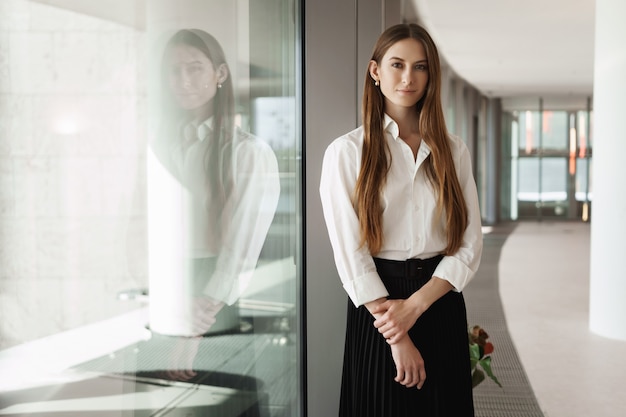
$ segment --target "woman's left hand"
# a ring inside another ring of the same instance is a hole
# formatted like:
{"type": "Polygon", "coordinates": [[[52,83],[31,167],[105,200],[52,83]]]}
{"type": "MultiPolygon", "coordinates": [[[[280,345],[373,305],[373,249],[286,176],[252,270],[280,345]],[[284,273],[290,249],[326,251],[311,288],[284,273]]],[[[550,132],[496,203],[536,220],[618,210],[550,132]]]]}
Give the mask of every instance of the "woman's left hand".
{"type": "Polygon", "coordinates": [[[387,300],[379,304],[372,311],[373,314],[383,314],[374,321],[374,325],[387,341],[390,344],[395,344],[406,335],[408,331],[415,323],[421,315],[423,311],[419,306],[415,299],[410,298],[408,299],[397,299],[387,300]]]}

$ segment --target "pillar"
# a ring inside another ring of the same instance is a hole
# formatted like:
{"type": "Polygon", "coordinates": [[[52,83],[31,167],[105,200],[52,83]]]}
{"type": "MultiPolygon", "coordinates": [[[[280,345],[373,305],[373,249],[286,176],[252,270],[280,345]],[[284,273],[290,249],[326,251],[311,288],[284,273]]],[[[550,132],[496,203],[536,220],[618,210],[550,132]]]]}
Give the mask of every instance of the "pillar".
{"type": "Polygon", "coordinates": [[[591,226],[590,299],[590,328],[594,333],[611,338],[626,340],[626,270],[623,263],[626,244],[626,177],[623,159],[626,154],[626,131],[624,127],[624,116],[626,109],[626,53],[622,43],[626,36],[626,29],[622,17],[626,15],[626,3],[621,0],[596,0],[594,94],[594,116],[592,184],[593,194],[591,226]]]}
{"type": "Polygon", "coordinates": [[[486,224],[497,224],[499,217],[499,202],[500,176],[498,175],[499,169],[501,134],[501,129],[502,107],[500,98],[489,98],[487,105],[487,134],[484,152],[485,162],[483,184],[482,190],[484,194],[483,222],[486,224]]]}

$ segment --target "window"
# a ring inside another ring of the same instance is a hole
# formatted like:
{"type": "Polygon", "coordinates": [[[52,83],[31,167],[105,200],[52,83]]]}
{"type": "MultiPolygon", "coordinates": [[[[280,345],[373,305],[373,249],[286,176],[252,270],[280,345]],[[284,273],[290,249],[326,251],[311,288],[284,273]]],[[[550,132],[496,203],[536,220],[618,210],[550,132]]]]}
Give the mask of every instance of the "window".
{"type": "Polygon", "coordinates": [[[574,111],[546,110],[541,112],[529,110],[510,112],[511,136],[512,143],[511,154],[511,165],[512,173],[510,186],[506,185],[511,193],[511,218],[555,217],[588,219],[589,205],[591,198],[590,182],[591,148],[591,111],[574,111]]]}
{"type": "Polygon", "coordinates": [[[106,410],[123,415],[184,410],[187,415],[299,415],[301,386],[300,329],[301,238],[301,159],[298,1],[288,0],[178,2],[173,0],[154,2],[78,2],[14,0],[0,3],[0,315],[0,415],[52,411],[81,414],[106,410]]]}

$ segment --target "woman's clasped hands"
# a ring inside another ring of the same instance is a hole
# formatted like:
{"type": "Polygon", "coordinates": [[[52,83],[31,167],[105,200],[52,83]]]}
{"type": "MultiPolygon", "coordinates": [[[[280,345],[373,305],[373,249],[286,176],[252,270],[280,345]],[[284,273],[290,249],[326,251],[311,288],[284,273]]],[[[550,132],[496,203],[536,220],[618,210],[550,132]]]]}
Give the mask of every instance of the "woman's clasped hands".
{"type": "Polygon", "coordinates": [[[409,299],[401,300],[386,300],[376,305],[370,312],[377,318],[373,324],[391,347],[392,356],[397,370],[395,381],[409,388],[414,386],[421,390],[426,378],[425,364],[421,354],[407,334],[409,329],[413,326],[421,314],[420,310],[414,300],[409,299]]]}
{"type": "Polygon", "coordinates": [[[387,300],[378,304],[371,312],[376,318],[374,325],[387,341],[389,344],[393,345],[403,338],[414,324],[422,313],[415,301],[410,298],[408,299],[395,299],[387,300]]]}

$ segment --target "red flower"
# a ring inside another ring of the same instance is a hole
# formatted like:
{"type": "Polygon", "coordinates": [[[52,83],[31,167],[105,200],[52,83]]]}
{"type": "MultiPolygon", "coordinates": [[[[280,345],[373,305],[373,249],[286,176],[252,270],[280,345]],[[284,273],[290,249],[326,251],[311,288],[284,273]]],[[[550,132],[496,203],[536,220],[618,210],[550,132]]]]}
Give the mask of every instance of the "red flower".
{"type": "Polygon", "coordinates": [[[485,378],[487,376],[493,380],[498,386],[503,387],[493,373],[491,366],[491,359],[490,355],[494,350],[494,345],[488,341],[489,336],[486,331],[477,325],[468,329],[468,335],[471,371],[472,375],[472,387],[475,387],[482,382],[485,378]]]}
{"type": "Polygon", "coordinates": [[[484,329],[480,328],[479,331],[479,338],[482,339],[486,340],[489,336],[488,335],[484,329]]]}

